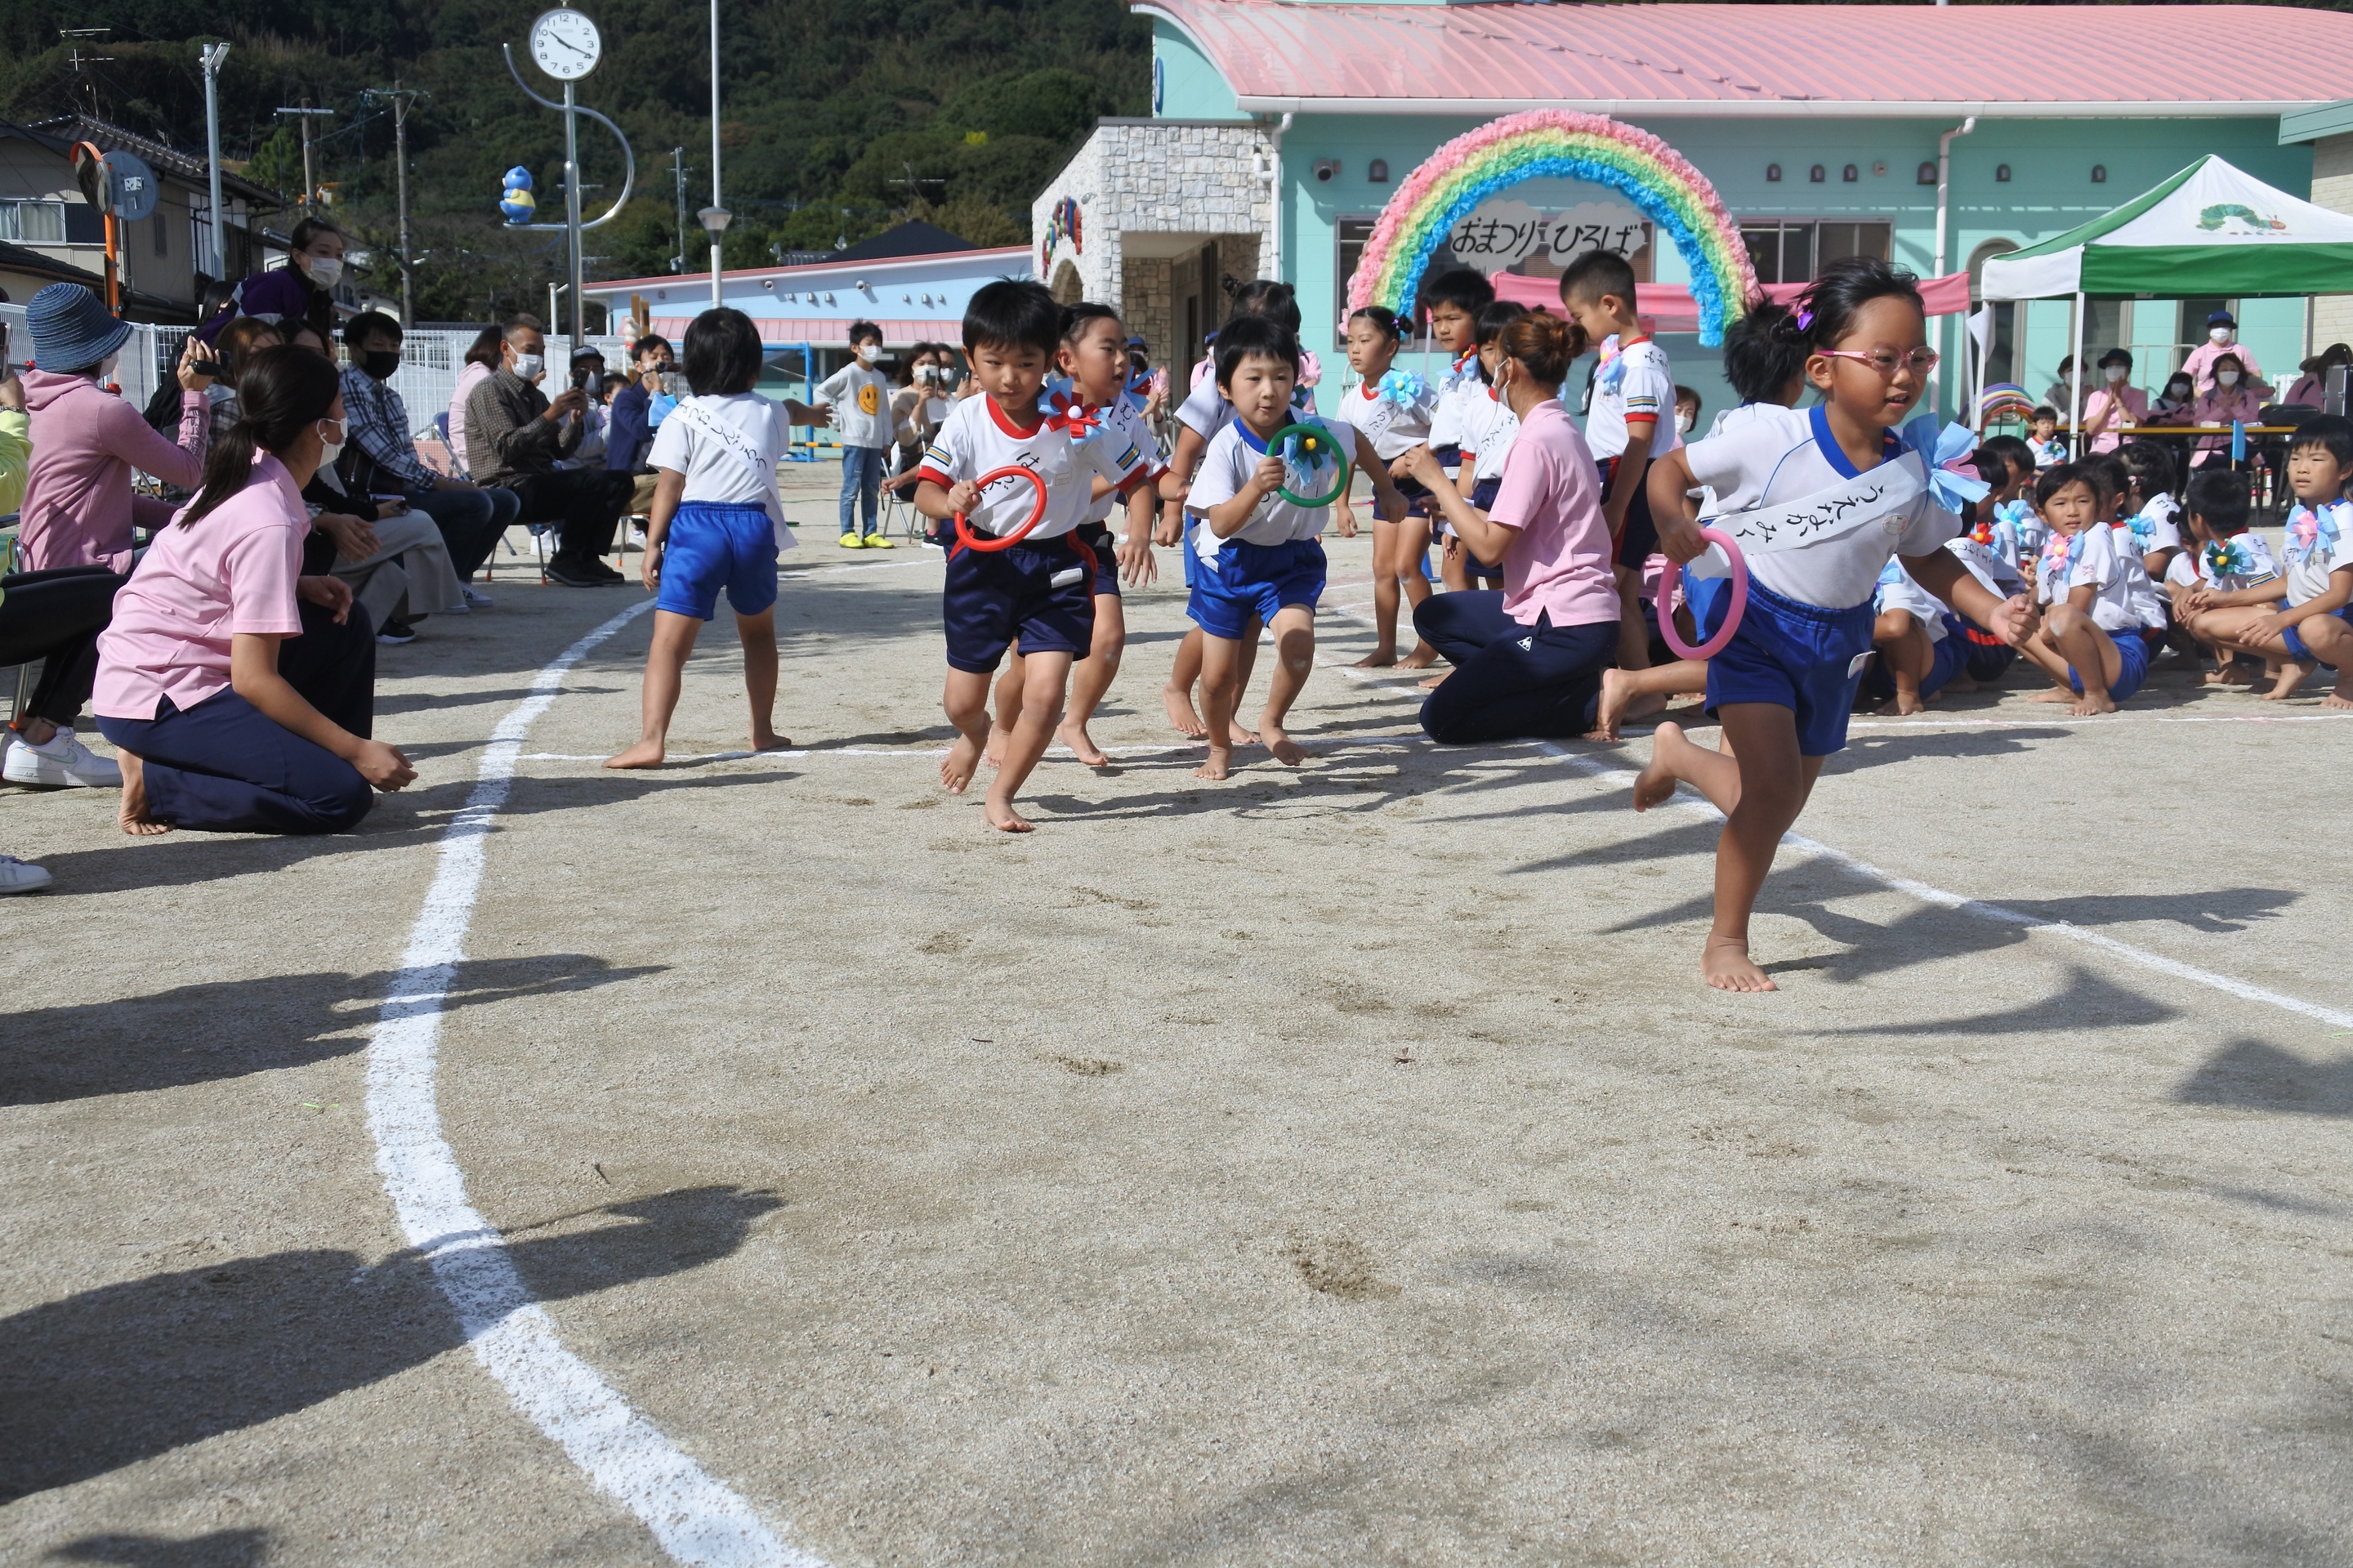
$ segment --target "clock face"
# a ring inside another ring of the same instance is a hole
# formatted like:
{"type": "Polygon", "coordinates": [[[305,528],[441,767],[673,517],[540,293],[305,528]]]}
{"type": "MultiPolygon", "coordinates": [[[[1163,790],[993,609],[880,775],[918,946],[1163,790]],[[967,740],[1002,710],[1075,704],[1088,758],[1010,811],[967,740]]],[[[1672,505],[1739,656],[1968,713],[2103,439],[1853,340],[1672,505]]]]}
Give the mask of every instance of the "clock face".
{"type": "Polygon", "coordinates": [[[544,73],[558,79],[572,80],[584,77],[596,65],[601,50],[601,37],[594,23],[585,14],[569,8],[547,11],[534,22],[529,37],[532,58],[544,73]]]}

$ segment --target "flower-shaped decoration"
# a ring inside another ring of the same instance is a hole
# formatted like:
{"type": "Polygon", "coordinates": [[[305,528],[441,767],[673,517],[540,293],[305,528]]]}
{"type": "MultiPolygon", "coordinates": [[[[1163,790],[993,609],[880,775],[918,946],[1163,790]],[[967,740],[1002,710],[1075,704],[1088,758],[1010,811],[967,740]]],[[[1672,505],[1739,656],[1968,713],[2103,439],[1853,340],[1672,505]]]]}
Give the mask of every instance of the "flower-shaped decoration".
{"type": "Polygon", "coordinates": [[[1426,396],[1427,388],[1423,376],[1412,371],[1392,369],[1383,375],[1377,386],[1377,397],[1402,410],[1415,406],[1426,396]]]}
{"type": "Polygon", "coordinates": [[[1067,432],[1072,440],[1082,440],[1102,424],[1102,413],[1089,409],[1070,379],[1057,376],[1050,379],[1041,394],[1039,407],[1046,417],[1047,429],[1067,432]]]}

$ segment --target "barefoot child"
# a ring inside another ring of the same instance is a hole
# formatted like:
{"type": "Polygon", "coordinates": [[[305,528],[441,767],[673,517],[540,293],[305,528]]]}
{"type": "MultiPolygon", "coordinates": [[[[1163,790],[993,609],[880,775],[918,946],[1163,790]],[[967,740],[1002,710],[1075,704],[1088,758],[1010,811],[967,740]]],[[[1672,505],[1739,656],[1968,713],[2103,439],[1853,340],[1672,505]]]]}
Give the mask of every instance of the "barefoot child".
{"type": "Polygon", "coordinates": [[[2078,717],[2113,712],[2147,680],[2148,652],[2139,585],[2147,580],[2127,544],[2119,546],[2110,514],[2116,497],[2104,483],[2091,461],[2084,463],[2061,462],[2042,471],[2035,485],[2036,508],[2052,531],[2039,562],[2038,600],[2048,608],[2038,630],[2021,645],[2025,655],[2052,678],[2054,687],[2028,700],[2063,704],[2078,717]]]}
{"type": "MultiPolygon", "coordinates": [[[[2219,598],[2258,588],[2279,593],[2279,570],[2263,536],[2246,531],[2250,508],[2246,474],[2211,468],[2200,470],[2191,478],[2184,516],[2190,546],[2177,554],[2168,569],[2165,584],[2182,632],[2215,658],[2218,669],[2201,675],[2202,685],[2253,684],[2253,667],[2239,658],[2237,649],[2214,638],[2206,622],[2214,611],[2194,609],[2200,594],[2219,598]]],[[[2255,602],[2267,605],[2277,601],[2256,595],[2255,602]]]]}
{"type": "MultiPolygon", "coordinates": [[[[1926,591],[1896,559],[1883,569],[1874,600],[1878,611],[1873,641],[1878,656],[1865,673],[1863,690],[1883,704],[1876,711],[1882,717],[1918,714],[1947,689],[1964,693],[2004,673],[2015,652],[2003,641],[1949,609],[1926,591]]],[[[2030,592],[2028,585],[1989,547],[1968,534],[1947,542],[1945,546],[1997,600],[2030,592]]]]}
{"type": "Polygon", "coordinates": [[[1637,315],[1636,279],[1630,261],[1616,253],[1597,249],[1579,256],[1563,271],[1558,287],[1564,306],[1596,346],[1600,358],[1586,427],[1587,440],[1603,469],[1605,514],[1620,547],[1616,573],[1622,600],[1619,667],[1634,671],[1649,664],[1650,634],[1640,598],[1645,565],[1658,545],[1644,475],[1649,466],[1683,445],[1672,421],[1674,380],[1666,354],[1643,328],[1637,315]]]}
{"type": "MultiPolygon", "coordinates": [[[[1348,361],[1361,381],[1343,397],[1334,422],[1353,427],[1382,466],[1428,441],[1436,398],[1418,374],[1394,369],[1394,358],[1403,337],[1394,312],[1370,305],[1356,311],[1348,318],[1346,335],[1348,361]]],[[[1373,527],[1375,651],[1358,662],[1359,667],[1387,667],[1397,663],[1397,637],[1400,601],[1418,608],[1431,593],[1422,568],[1430,540],[1426,486],[1407,479],[1398,486],[1417,510],[1396,523],[1377,516],[1373,527]]]]}
{"type": "Polygon", "coordinates": [[[751,748],[767,752],[791,744],[772,727],[779,662],[774,623],[778,552],[797,544],[785,524],[776,475],[777,462],[789,449],[790,429],[809,412],[796,402],[776,403],[753,392],[765,358],[764,345],[749,316],[731,308],[713,308],[695,318],[684,338],[685,374],[694,395],[677,405],[655,433],[649,459],[657,476],[646,536],[641,579],[658,597],[643,686],[641,739],[604,764],[612,768],[656,768],[666,758],[666,736],[681,693],[683,669],[723,587],[735,617],[751,708],[751,748]]]}
{"type": "MultiPolygon", "coordinates": [[[[1069,387],[1048,393],[1049,409],[1068,415],[1055,401],[1077,402],[1083,421],[1099,422],[1109,438],[1131,444],[1145,457],[1145,483],[1128,490],[1124,502],[1128,518],[1124,538],[1115,545],[1106,521],[1123,498],[1108,481],[1097,476],[1083,520],[1073,535],[1093,555],[1093,630],[1089,656],[1073,665],[1070,707],[1055,734],[1087,767],[1103,768],[1111,760],[1092,740],[1086,726],[1119,670],[1126,641],[1119,580],[1124,571],[1132,585],[1150,583],[1157,574],[1150,546],[1155,496],[1152,485],[1163,472],[1157,442],[1128,393],[1129,364],[1124,329],[1117,313],[1106,305],[1082,302],[1067,308],[1059,363],[1069,387]]],[[[1018,719],[1027,669],[1017,642],[997,687],[997,715],[990,735],[989,756],[999,762],[1018,719]]]]}
{"type": "Polygon", "coordinates": [[[1096,424],[1039,410],[1049,367],[1061,346],[1062,308],[1040,283],[999,280],[975,291],[964,315],[963,344],[980,393],[955,405],[923,461],[914,504],[927,516],[944,520],[963,514],[975,535],[1001,537],[1020,528],[1033,511],[1037,489],[1028,482],[1002,478],[981,491],[980,479],[1008,465],[1028,468],[1044,483],[1043,518],[1020,542],[997,550],[974,549],[950,535],[943,601],[949,669],[942,705],[960,735],[940,769],[944,787],[961,794],[982,759],[988,735],[991,678],[1017,637],[1026,659],[1020,714],[984,804],[989,824],[1003,832],[1030,832],[1032,825],[1014,810],[1013,800],[1045,750],[1060,718],[1071,668],[1092,646],[1094,574],[1086,548],[1071,536],[1092,499],[1092,480],[1099,474],[1124,494],[1144,484],[1148,467],[1143,450],[1096,424]]]}
{"type": "Polygon", "coordinates": [[[2276,599],[2279,585],[2252,586],[2233,592],[2197,590],[2183,601],[2200,637],[2261,655],[2278,667],[2278,679],[2264,696],[2273,701],[2291,696],[2317,663],[2332,664],[2340,673],[2326,706],[2353,707],[2353,629],[2345,619],[2353,599],[2353,505],[2343,498],[2348,481],[2353,478],[2353,424],[2339,416],[2323,415],[2306,420],[2291,439],[2286,474],[2297,503],[2287,522],[2282,548],[2285,602],[2276,599]]]}
{"type": "Polygon", "coordinates": [[[1634,787],[1638,810],[1664,802],[1679,782],[1693,784],[1728,817],[1717,850],[1715,921],[1702,958],[1702,977],[1718,990],[1753,991],[1776,989],[1748,954],[1748,919],[1782,835],[1797,819],[1828,756],[1841,748],[1858,679],[1871,651],[1873,588],[1890,555],[1899,555],[1917,582],[1979,623],[2014,639],[2029,613],[2023,599],[2000,602],[1938,545],[1959,531],[1959,518],[1936,500],[1921,448],[1936,444],[1932,418],[1900,441],[1894,429],[1918,405],[1937,356],[1926,345],[1925,308],[1913,275],[1866,257],[1831,261],[1792,307],[1762,303],[1772,329],[1807,347],[1806,374],[1822,401],[1805,412],[1766,413],[1725,434],[1668,453],[1651,468],[1648,493],[1667,556],[1689,563],[1705,550],[1687,493],[1706,485],[1726,509],[1714,524],[1740,541],[1751,576],[1746,609],[1729,645],[1708,664],[1707,700],[1736,755],[1702,751],[1672,723],[1658,726],[1652,758],[1634,787]]]}
{"type": "MultiPolygon", "coordinates": [[[[1272,628],[1278,661],[1258,733],[1278,761],[1296,767],[1304,756],[1282,726],[1313,665],[1314,609],[1326,578],[1324,555],[1318,538],[1329,506],[1304,507],[1277,493],[1284,485],[1306,485],[1319,494],[1337,475],[1325,469],[1303,473],[1283,448],[1269,446],[1293,422],[1312,424],[1336,443],[1332,429],[1297,417],[1290,403],[1300,360],[1296,341],[1288,330],[1264,318],[1231,322],[1219,336],[1216,374],[1219,392],[1233,407],[1235,418],[1211,441],[1188,498],[1198,559],[1187,610],[1204,633],[1203,691],[1210,755],[1196,777],[1221,780],[1230,772],[1242,648],[1261,623],[1272,628]]],[[[1371,473],[1379,511],[1393,521],[1402,516],[1407,503],[1377,464],[1371,473]]]]}

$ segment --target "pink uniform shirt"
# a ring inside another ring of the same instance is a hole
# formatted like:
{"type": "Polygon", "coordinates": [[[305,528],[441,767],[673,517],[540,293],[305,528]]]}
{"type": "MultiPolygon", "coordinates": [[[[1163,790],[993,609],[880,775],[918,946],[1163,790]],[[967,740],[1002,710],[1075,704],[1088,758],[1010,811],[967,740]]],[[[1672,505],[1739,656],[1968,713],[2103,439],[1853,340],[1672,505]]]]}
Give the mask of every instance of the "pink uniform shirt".
{"type": "Polygon", "coordinates": [[[188,528],[174,523],[157,535],[129,582],[116,594],[111,623],[100,637],[93,710],[103,717],[152,720],[165,696],[182,712],[228,687],[233,634],[301,635],[301,630],[295,588],[310,518],[289,473],[274,457],[259,456],[243,491],[188,528]]]}
{"type": "Polygon", "coordinates": [[[2234,355],[2242,362],[2245,375],[2240,387],[2246,388],[2263,381],[2260,366],[2251,351],[2242,344],[2216,344],[2210,340],[2198,345],[2185,359],[2182,371],[2193,376],[2196,388],[2201,394],[2216,390],[2213,366],[2215,361],[2226,355],[2234,355]]]}
{"type": "Polygon", "coordinates": [[[2094,453],[2117,450],[2124,438],[2116,414],[2109,411],[2120,399],[2122,415],[2137,425],[2147,418],[2148,400],[2146,393],[2138,388],[2128,387],[2115,388],[2105,385],[2088,394],[2084,408],[2084,422],[2087,429],[2105,417],[2102,431],[2091,439],[2090,449],[2094,453]]]}
{"type": "Polygon", "coordinates": [[[1531,408],[1507,453],[1490,520],[1518,532],[1504,561],[1505,613],[1523,625],[1534,625],[1544,613],[1556,627],[1619,620],[1620,608],[1611,571],[1613,550],[1602,506],[1597,463],[1583,438],[1556,398],[1531,408]]]}
{"type": "Polygon", "coordinates": [[[133,469],[184,488],[195,488],[200,476],[208,440],[209,404],[204,393],[184,391],[177,445],[148,428],[139,408],[82,376],[31,370],[23,376],[33,450],[20,513],[24,568],[36,570],[96,564],[121,574],[130,569],[134,524],[158,526],[172,510],[164,503],[133,497],[133,469]]]}

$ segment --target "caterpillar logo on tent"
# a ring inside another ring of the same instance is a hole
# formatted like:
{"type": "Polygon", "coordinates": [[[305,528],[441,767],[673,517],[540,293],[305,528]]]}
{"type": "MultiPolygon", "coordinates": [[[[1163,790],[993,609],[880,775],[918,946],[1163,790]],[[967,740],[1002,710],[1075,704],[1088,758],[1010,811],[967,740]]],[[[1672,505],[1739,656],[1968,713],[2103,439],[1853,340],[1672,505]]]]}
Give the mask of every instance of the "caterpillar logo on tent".
{"type": "Polygon", "coordinates": [[[2220,230],[2229,220],[2237,219],[2257,233],[2284,232],[2287,227],[2284,221],[2265,216],[2244,205],[2232,203],[2210,205],[2201,209],[2197,227],[2207,231],[2220,230]]]}

